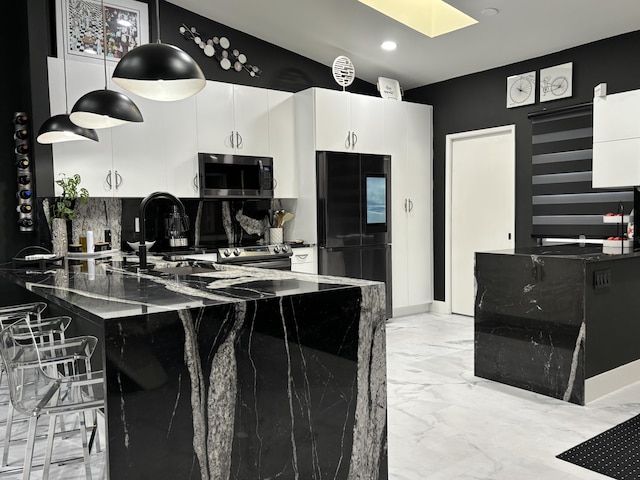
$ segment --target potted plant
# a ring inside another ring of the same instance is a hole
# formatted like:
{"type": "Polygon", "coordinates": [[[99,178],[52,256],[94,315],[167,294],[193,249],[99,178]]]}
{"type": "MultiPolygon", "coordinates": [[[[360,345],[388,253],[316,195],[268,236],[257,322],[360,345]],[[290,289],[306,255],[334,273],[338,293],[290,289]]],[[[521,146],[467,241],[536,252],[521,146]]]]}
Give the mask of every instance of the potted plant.
{"type": "Polygon", "coordinates": [[[52,218],[57,218],[67,220],[73,220],[77,215],[75,209],[76,201],[78,200],[83,203],[87,201],[89,194],[86,188],[78,188],[81,181],[80,175],[76,174],[70,177],[61,174],[62,179],[56,180],[55,183],[62,188],[62,195],[55,198],[52,208],[52,218]]]}
{"type": "Polygon", "coordinates": [[[90,195],[86,188],[78,187],[81,182],[81,178],[79,174],[68,177],[61,173],[61,178],[54,182],[62,189],[62,194],[54,199],[51,209],[51,229],[52,235],[53,253],[59,256],[66,255],[68,245],[67,222],[76,219],[77,213],[75,209],[77,201],[85,203],[90,195]]]}

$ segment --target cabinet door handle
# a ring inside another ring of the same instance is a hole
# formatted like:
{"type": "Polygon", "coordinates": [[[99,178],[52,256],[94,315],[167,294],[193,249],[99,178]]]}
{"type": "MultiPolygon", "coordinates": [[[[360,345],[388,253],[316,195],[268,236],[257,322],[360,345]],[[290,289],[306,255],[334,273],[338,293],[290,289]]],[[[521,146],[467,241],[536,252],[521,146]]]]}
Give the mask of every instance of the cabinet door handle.
{"type": "Polygon", "coordinates": [[[413,204],[412,200],[409,199],[408,201],[409,203],[409,213],[412,212],[413,208],[413,204]]]}
{"type": "Polygon", "coordinates": [[[111,191],[112,187],[111,172],[111,171],[112,170],[109,170],[107,176],[106,175],[105,181],[111,191]]]}
{"type": "Polygon", "coordinates": [[[351,148],[351,132],[348,132],[348,134],[346,138],[345,145],[347,149],[351,148]]]}
{"type": "Polygon", "coordinates": [[[356,143],[357,145],[358,138],[354,131],[353,133],[352,131],[352,145],[355,149],[356,143]]]}
{"type": "Polygon", "coordinates": [[[115,172],[116,184],[116,189],[117,189],[123,184],[122,177],[116,170],[115,172]]]}
{"type": "Polygon", "coordinates": [[[198,191],[199,189],[199,176],[197,173],[194,177],[193,182],[194,190],[198,191]]]}
{"type": "Polygon", "coordinates": [[[242,149],[243,140],[241,135],[237,132],[236,133],[236,148],[240,149],[241,147],[242,149]]]}
{"type": "Polygon", "coordinates": [[[229,138],[231,148],[235,148],[234,141],[234,132],[232,131],[229,138]]]}

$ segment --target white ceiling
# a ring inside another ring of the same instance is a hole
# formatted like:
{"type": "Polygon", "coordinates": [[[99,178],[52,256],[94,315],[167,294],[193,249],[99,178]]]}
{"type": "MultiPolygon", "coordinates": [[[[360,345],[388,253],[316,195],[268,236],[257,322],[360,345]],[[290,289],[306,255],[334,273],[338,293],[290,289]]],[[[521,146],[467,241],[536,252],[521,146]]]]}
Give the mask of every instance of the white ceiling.
{"type": "Polygon", "coordinates": [[[171,3],[329,66],[338,55],[346,55],[352,60],[359,78],[375,83],[379,76],[397,79],[405,90],[537,57],[605,38],[640,29],[640,0],[447,0],[450,4],[479,21],[473,26],[434,38],[428,38],[382,15],[356,0],[167,0],[171,3]],[[379,47],[382,42],[391,39],[399,46],[395,52],[385,52],[379,47]],[[487,7],[500,10],[496,16],[483,16],[480,12],[487,7]]]}

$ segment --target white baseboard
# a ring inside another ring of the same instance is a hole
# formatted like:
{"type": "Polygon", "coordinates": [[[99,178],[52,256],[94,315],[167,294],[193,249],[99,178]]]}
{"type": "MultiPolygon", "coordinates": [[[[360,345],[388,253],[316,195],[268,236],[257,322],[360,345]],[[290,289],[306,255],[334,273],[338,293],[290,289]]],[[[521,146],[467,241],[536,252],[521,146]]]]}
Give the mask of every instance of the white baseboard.
{"type": "Polygon", "coordinates": [[[633,383],[640,381],[640,360],[634,361],[590,378],[586,379],[585,384],[585,404],[633,383]]]}
{"type": "Polygon", "coordinates": [[[435,313],[446,314],[451,314],[451,310],[450,306],[447,302],[443,301],[434,301],[431,303],[431,307],[430,311],[435,313]]]}
{"type": "Polygon", "coordinates": [[[426,304],[399,308],[393,310],[393,318],[398,317],[428,312],[431,311],[431,302],[426,304]]]}

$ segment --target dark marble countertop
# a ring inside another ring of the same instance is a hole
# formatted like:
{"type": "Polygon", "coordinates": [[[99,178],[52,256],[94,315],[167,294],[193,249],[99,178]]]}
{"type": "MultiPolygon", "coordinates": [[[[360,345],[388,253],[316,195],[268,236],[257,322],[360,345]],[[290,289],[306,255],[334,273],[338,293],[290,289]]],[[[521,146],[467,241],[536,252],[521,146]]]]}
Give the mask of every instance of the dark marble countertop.
{"type": "Polygon", "coordinates": [[[177,263],[164,262],[151,258],[154,268],[145,272],[140,272],[119,259],[67,262],[47,269],[21,268],[0,268],[1,276],[45,298],[73,311],[80,311],[98,319],[108,319],[178,310],[212,305],[247,301],[363,286],[376,284],[376,282],[338,277],[321,276],[287,271],[264,269],[193,261],[177,263]]]}
{"type": "Polygon", "coordinates": [[[618,253],[603,253],[603,246],[600,244],[590,244],[588,243],[583,246],[576,244],[561,244],[536,247],[525,247],[501,250],[476,252],[476,253],[506,255],[533,256],[551,256],[563,258],[572,258],[590,262],[604,261],[631,258],[640,256],[640,252],[618,253]]]}

